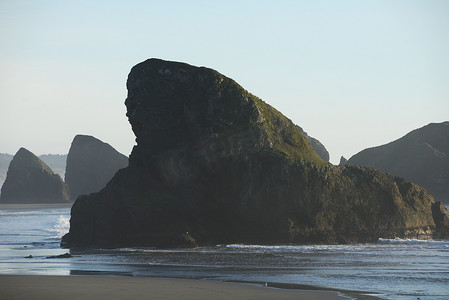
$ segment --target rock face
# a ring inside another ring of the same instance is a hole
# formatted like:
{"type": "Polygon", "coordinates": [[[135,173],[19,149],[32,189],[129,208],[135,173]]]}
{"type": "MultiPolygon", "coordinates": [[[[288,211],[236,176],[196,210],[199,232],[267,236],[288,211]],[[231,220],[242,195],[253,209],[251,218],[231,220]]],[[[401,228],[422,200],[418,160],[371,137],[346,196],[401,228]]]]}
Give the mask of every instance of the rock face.
{"type": "Polygon", "coordinates": [[[330,159],[329,153],[323,144],[318,140],[314,138],[309,136],[300,126],[297,126],[303,134],[307,140],[311,145],[315,151],[324,161],[329,162],[329,157],[330,159]]]}
{"type": "MultiPolygon", "coordinates": [[[[68,155],[50,154],[38,155],[41,160],[49,166],[54,173],[60,175],[62,179],[65,173],[66,159],[68,155]]],[[[0,153],[0,189],[3,184],[6,178],[7,171],[10,163],[13,158],[13,155],[4,153],[0,153]]]]}
{"type": "Polygon", "coordinates": [[[64,179],[66,167],[67,155],[55,154],[44,154],[38,156],[41,160],[45,162],[52,170],[55,174],[59,174],[64,179]]]}
{"type": "Polygon", "coordinates": [[[72,207],[70,232],[63,238],[63,244],[69,246],[126,245],[177,247],[230,243],[252,243],[267,244],[290,243],[343,243],[375,240],[380,237],[414,237],[449,236],[445,226],[446,210],[436,204],[423,188],[402,179],[368,168],[330,165],[318,156],[302,132],[287,118],[257,97],[253,96],[232,80],[211,69],[194,67],[187,64],[150,59],[134,67],[128,77],[127,115],[137,138],[127,168],[119,170],[103,191],[87,196],[80,196],[72,207]],[[438,225],[434,219],[432,208],[439,217],[438,225]]]}
{"type": "Polygon", "coordinates": [[[49,203],[68,202],[70,201],[67,187],[59,175],[55,174],[44,162],[31,152],[24,148],[20,148],[10,163],[8,170],[6,179],[2,187],[2,191],[0,197],[0,203],[49,203]]]}
{"type": "Polygon", "coordinates": [[[350,158],[347,163],[349,165],[357,165],[371,167],[393,175],[405,178],[426,188],[429,193],[436,199],[443,202],[449,203],[449,122],[432,123],[411,132],[397,140],[385,145],[363,150],[350,158]]]}
{"type": "Polygon", "coordinates": [[[0,153],[0,189],[3,184],[6,178],[7,171],[10,163],[13,157],[13,155],[4,153],[0,153]]]}
{"type": "Polygon", "coordinates": [[[345,157],[341,156],[340,160],[339,165],[345,165],[347,163],[347,159],[345,157]]]}
{"type": "Polygon", "coordinates": [[[118,152],[110,145],[99,140],[94,137],[86,135],[77,135],[72,142],[67,158],[65,180],[69,188],[72,200],[75,200],[80,194],[88,194],[100,191],[119,169],[124,168],[128,166],[128,157],[118,152]]]}

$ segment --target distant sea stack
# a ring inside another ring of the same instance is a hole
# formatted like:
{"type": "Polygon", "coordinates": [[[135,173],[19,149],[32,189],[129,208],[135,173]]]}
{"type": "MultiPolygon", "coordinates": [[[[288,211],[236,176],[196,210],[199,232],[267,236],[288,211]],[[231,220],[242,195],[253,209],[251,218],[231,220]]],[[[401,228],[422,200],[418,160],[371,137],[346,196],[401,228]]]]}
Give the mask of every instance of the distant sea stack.
{"type": "Polygon", "coordinates": [[[62,243],[67,246],[96,246],[100,245],[127,246],[186,247],[234,243],[263,244],[346,243],[374,241],[379,238],[410,237],[416,238],[449,237],[448,212],[440,203],[435,203],[423,188],[407,181],[370,168],[331,165],[318,156],[301,130],[278,111],[244,89],[234,81],[211,69],[155,59],[150,59],[133,67],[128,78],[127,116],[135,134],[137,143],[130,156],[128,167],[118,171],[102,191],[86,196],[80,196],[72,207],[69,233],[64,236],[62,243]]]}
{"type": "Polygon", "coordinates": [[[11,161],[8,170],[6,179],[2,187],[0,198],[0,203],[59,203],[70,202],[69,192],[66,185],[59,175],[55,174],[44,162],[31,152],[24,148],[20,148],[11,161]]]}
{"type": "Polygon", "coordinates": [[[437,200],[447,203],[449,203],[449,122],[433,123],[412,131],[403,137],[388,144],[363,150],[350,158],[346,164],[351,165],[357,165],[370,167],[398,176],[405,178],[424,187],[437,200]]]}
{"type": "Polygon", "coordinates": [[[82,194],[88,194],[100,191],[119,169],[124,168],[128,166],[128,157],[115,150],[112,146],[99,140],[92,136],[84,135],[76,135],[72,142],[67,158],[65,180],[69,188],[72,201],[82,194]]]}

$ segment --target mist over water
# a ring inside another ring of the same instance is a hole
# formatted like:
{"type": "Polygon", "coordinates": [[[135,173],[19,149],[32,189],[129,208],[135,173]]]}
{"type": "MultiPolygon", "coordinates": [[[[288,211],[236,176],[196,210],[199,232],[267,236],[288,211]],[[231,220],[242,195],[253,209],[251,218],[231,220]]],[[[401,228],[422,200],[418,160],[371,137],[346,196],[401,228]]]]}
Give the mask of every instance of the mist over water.
{"type": "Polygon", "coordinates": [[[194,249],[160,249],[138,248],[100,249],[60,249],[60,239],[69,230],[70,208],[60,208],[32,209],[14,209],[0,210],[0,274],[95,275],[144,276],[266,282],[301,284],[341,289],[360,290],[376,293],[381,297],[387,299],[449,299],[449,241],[394,240],[382,239],[376,243],[348,245],[277,245],[273,246],[232,244],[194,249]],[[70,251],[74,257],[67,259],[47,259],[48,256],[63,254],[70,251]],[[26,258],[30,255],[34,258],[26,258]]]}

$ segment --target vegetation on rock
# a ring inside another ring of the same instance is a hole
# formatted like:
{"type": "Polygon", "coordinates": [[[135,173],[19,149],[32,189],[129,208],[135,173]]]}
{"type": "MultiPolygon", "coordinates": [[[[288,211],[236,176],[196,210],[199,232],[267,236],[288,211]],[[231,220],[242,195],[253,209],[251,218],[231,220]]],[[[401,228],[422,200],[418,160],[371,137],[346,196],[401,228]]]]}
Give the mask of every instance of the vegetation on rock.
{"type": "Polygon", "coordinates": [[[189,247],[200,245],[227,243],[257,243],[268,244],[291,243],[346,243],[376,240],[380,237],[411,237],[424,238],[449,236],[444,220],[445,210],[438,210],[433,199],[423,188],[402,179],[368,168],[330,165],[318,156],[300,129],[287,118],[260,99],[252,95],[232,80],[211,69],[181,63],[150,59],[134,67],[128,77],[127,115],[134,131],[137,143],[132,152],[127,168],[119,170],[103,190],[88,196],[80,196],[72,207],[70,232],[63,238],[63,243],[70,246],[83,245],[131,245],[169,247],[189,247]],[[444,216],[437,223],[433,215],[444,216]]]}

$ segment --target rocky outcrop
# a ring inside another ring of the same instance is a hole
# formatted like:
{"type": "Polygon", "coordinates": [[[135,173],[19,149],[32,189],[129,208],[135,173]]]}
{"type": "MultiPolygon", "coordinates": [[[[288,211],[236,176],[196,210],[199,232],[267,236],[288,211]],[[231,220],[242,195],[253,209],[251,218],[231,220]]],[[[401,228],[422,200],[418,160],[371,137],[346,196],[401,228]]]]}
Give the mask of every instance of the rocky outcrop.
{"type": "Polygon", "coordinates": [[[194,67],[187,64],[150,59],[134,67],[128,77],[127,114],[137,141],[129,160],[129,167],[119,170],[103,190],[88,196],[80,196],[72,207],[70,232],[62,239],[65,246],[132,245],[166,247],[234,243],[278,244],[283,243],[344,243],[373,241],[381,237],[389,238],[413,236],[421,230],[432,236],[449,236],[449,232],[434,219],[434,200],[424,189],[403,179],[368,168],[348,166],[332,166],[318,156],[302,132],[289,119],[257,97],[249,93],[232,80],[211,69],[194,67]]]}
{"type": "MultiPolygon", "coordinates": [[[[66,159],[68,155],[52,154],[46,154],[38,156],[43,162],[47,164],[54,173],[60,175],[62,179],[65,173],[66,159]]],[[[13,158],[13,155],[4,153],[0,153],[0,189],[3,184],[6,178],[7,171],[10,163],[13,158]]]]}
{"type": "Polygon", "coordinates": [[[118,152],[110,145],[99,140],[94,137],[86,135],[77,135],[73,140],[67,158],[65,180],[70,190],[72,201],[82,194],[88,194],[100,191],[119,169],[127,167],[128,163],[128,157],[118,152]]]}
{"type": "Polygon", "coordinates": [[[4,153],[0,153],[0,189],[3,184],[6,178],[7,171],[10,163],[13,157],[13,155],[4,153]]]}
{"type": "Polygon", "coordinates": [[[340,160],[339,165],[345,165],[346,164],[348,160],[343,156],[341,156],[340,160]]]}
{"type": "Polygon", "coordinates": [[[55,174],[44,162],[31,152],[24,148],[20,148],[10,163],[8,170],[6,179],[2,187],[0,198],[0,203],[54,203],[69,202],[69,195],[67,187],[59,175],[55,174]]]}
{"type": "Polygon", "coordinates": [[[385,145],[366,149],[356,154],[349,159],[347,165],[357,165],[371,167],[393,175],[405,178],[426,188],[429,193],[436,199],[449,204],[449,122],[432,123],[411,132],[399,139],[385,145]]]}
{"type": "Polygon", "coordinates": [[[309,136],[300,126],[297,126],[303,134],[312,147],[315,151],[324,161],[329,162],[330,157],[329,154],[329,153],[323,144],[318,140],[314,138],[309,136]]]}

